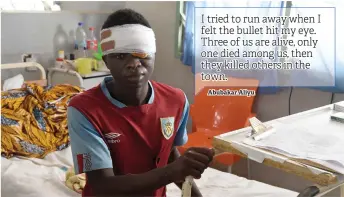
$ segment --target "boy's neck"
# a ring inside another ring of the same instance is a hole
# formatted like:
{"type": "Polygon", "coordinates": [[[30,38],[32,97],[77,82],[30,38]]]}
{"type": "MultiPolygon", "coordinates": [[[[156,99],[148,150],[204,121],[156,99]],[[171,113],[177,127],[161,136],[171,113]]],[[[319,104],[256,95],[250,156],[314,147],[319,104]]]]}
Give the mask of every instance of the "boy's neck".
{"type": "Polygon", "coordinates": [[[112,82],[107,83],[107,87],[112,97],[117,100],[128,106],[137,106],[142,105],[148,103],[149,99],[151,95],[151,89],[148,81],[144,86],[142,86],[134,88],[130,88],[119,85],[121,84],[116,84],[114,81],[110,81],[112,82]]]}

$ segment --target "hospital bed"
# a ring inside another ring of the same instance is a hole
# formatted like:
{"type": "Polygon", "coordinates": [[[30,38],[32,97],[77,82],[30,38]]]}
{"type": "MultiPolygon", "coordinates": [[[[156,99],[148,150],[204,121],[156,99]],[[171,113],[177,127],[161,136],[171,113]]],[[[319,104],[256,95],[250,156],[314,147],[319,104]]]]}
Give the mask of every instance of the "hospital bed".
{"type": "MultiPolygon", "coordinates": [[[[310,181],[313,185],[304,189],[299,196],[314,196],[318,197],[323,196],[333,196],[335,195],[329,193],[334,190],[339,190],[339,194],[337,196],[344,197],[344,175],[342,172],[341,168],[329,167],[324,163],[320,163],[303,158],[290,156],[289,155],[274,151],[274,147],[270,149],[266,147],[260,148],[249,145],[245,142],[249,135],[251,137],[252,127],[247,127],[241,129],[215,136],[213,140],[213,146],[219,151],[234,153],[248,159],[267,166],[278,169],[297,176],[306,180],[310,181]],[[306,193],[314,193],[311,195],[302,195],[306,193]]],[[[299,132],[309,131],[309,133],[326,133],[327,136],[332,136],[331,131],[342,131],[343,126],[342,123],[330,120],[330,116],[334,113],[336,113],[336,105],[344,104],[344,100],[340,102],[309,110],[295,114],[269,121],[264,123],[265,126],[277,127],[280,132],[284,128],[291,129],[300,128],[299,132]],[[288,125],[293,125],[293,127],[288,127],[288,125]]],[[[323,138],[324,142],[317,141],[315,146],[324,147],[320,145],[327,140],[323,138]]],[[[300,142],[294,142],[291,138],[286,140],[295,144],[300,142]]],[[[340,143],[340,139],[334,138],[340,143]]],[[[280,145],[285,142],[279,141],[280,145]]],[[[291,137],[294,134],[288,133],[291,137]]],[[[306,140],[304,144],[309,144],[306,140]]],[[[330,141],[332,145],[334,142],[330,141]]]]}
{"type": "MultiPolygon", "coordinates": [[[[65,184],[66,170],[73,167],[71,149],[69,147],[61,151],[57,151],[49,154],[43,159],[19,157],[15,157],[8,159],[1,157],[1,196],[6,197],[20,197],[24,196],[29,197],[78,197],[81,195],[68,188],[65,184]]],[[[201,179],[195,181],[205,197],[219,197],[217,196],[232,197],[256,196],[263,197],[295,197],[298,195],[296,192],[276,187],[252,180],[250,180],[228,173],[223,172],[213,169],[207,169],[204,173],[201,179]]],[[[1,65],[1,69],[5,69],[33,67],[37,67],[41,74],[41,79],[32,82],[42,85],[47,85],[46,74],[44,68],[39,64],[31,62],[27,63],[5,64],[1,65]]],[[[176,196],[181,196],[181,191],[173,184],[167,185],[167,196],[172,197],[176,196]]]]}

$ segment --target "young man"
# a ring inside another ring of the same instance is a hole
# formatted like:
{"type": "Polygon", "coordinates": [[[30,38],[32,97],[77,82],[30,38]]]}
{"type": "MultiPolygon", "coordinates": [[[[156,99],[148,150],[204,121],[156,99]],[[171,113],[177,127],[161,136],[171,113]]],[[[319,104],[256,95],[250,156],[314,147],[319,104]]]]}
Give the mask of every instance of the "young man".
{"type": "MultiPolygon", "coordinates": [[[[138,13],[129,9],[124,9],[116,12],[109,16],[102,28],[100,43],[104,54],[103,58],[113,77],[106,79],[98,86],[74,97],[70,102],[68,109],[68,121],[71,144],[76,173],[86,173],[87,183],[82,196],[153,196],[158,197],[165,196],[165,186],[173,182],[180,186],[188,175],[198,179],[214,157],[214,150],[199,147],[191,148],[181,157],[175,147],[187,143],[186,123],[188,118],[189,105],[185,95],[181,90],[157,82],[148,81],[153,71],[156,48],[154,33],[146,19],[138,13]]],[[[194,184],[193,189],[193,196],[202,196],[194,184]]]]}

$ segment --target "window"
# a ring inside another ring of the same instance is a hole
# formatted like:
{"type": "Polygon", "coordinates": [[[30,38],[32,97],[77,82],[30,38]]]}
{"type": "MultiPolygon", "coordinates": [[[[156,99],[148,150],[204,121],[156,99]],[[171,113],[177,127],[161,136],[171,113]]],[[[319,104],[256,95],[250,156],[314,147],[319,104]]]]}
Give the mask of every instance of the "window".
{"type": "MultiPolygon", "coordinates": [[[[283,16],[311,15],[312,13],[317,12],[315,9],[305,9],[311,7],[335,7],[335,16],[337,20],[333,21],[332,12],[323,10],[323,14],[322,19],[327,18],[327,22],[322,23],[322,27],[317,26],[318,31],[317,35],[322,41],[316,49],[314,57],[310,60],[312,64],[312,70],[309,72],[301,72],[286,69],[281,72],[273,71],[269,75],[254,73],[247,73],[247,76],[237,75],[233,72],[229,73],[236,77],[253,77],[259,79],[264,86],[272,84],[287,84],[298,85],[308,83],[304,86],[318,87],[328,86],[333,86],[334,90],[343,92],[344,77],[344,57],[337,54],[342,54],[343,48],[343,36],[341,36],[344,29],[339,23],[340,19],[344,12],[344,1],[328,0],[324,0],[314,5],[310,2],[288,1],[284,0],[278,1],[269,1],[257,2],[252,0],[238,1],[232,1],[222,0],[220,1],[195,1],[195,3],[190,3],[193,1],[179,1],[177,7],[176,48],[176,57],[181,59],[184,65],[192,67],[192,71],[196,73],[195,53],[193,20],[195,20],[193,16],[193,8],[197,5],[203,7],[256,7],[258,6],[266,8],[266,4],[272,7],[280,7],[278,15],[283,16]],[[331,41],[336,43],[336,60],[333,60],[334,48],[328,45],[331,41]],[[333,28],[335,24],[335,36],[328,36],[329,28],[333,28]],[[335,79],[336,87],[331,84],[335,79]],[[335,66],[332,62],[335,61],[335,66]],[[334,76],[334,71],[336,75],[334,76]]],[[[303,24],[291,23],[286,23],[284,27],[294,28],[307,27],[303,24]]],[[[298,58],[279,58],[280,62],[288,61],[293,62],[298,60],[298,58]]],[[[291,51],[293,47],[279,47],[275,50],[284,50],[291,51]]],[[[285,34],[282,39],[291,39],[295,40],[299,38],[295,36],[291,38],[285,34]]],[[[330,91],[329,88],[324,91],[330,91]]],[[[234,12],[239,10],[231,10],[234,12]]]]}
{"type": "Polygon", "coordinates": [[[28,1],[16,0],[1,0],[0,5],[0,10],[3,11],[60,11],[60,7],[55,1],[51,0],[32,0],[28,1]]]}
{"type": "MultiPolygon", "coordinates": [[[[176,16],[177,20],[176,21],[176,35],[175,54],[176,58],[180,58],[181,57],[183,53],[184,38],[186,19],[186,1],[178,1],[176,10],[177,8],[176,16]]],[[[284,13],[287,15],[289,15],[291,5],[291,1],[286,1],[286,7],[287,11],[284,13]]]]}
{"type": "Polygon", "coordinates": [[[175,54],[176,58],[180,58],[183,53],[183,46],[184,34],[186,19],[186,2],[184,1],[181,1],[177,2],[177,15],[176,35],[176,39],[175,54]]]}

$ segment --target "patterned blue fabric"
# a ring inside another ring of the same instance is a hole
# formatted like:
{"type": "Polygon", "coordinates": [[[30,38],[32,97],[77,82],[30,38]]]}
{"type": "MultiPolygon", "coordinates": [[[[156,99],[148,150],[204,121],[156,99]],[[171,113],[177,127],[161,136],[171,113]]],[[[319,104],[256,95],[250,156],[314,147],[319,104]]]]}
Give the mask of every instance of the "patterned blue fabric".
{"type": "Polygon", "coordinates": [[[41,130],[46,132],[46,125],[43,115],[42,111],[40,110],[36,107],[34,107],[33,110],[33,114],[37,122],[38,126],[41,130]]]}
{"type": "Polygon", "coordinates": [[[22,140],[20,141],[19,142],[19,143],[25,151],[26,152],[34,154],[42,154],[44,153],[44,149],[34,144],[32,144],[28,142],[22,140]]]}
{"type": "Polygon", "coordinates": [[[5,96],[1,96],[2,99],[15,98],[25,97],[27,94],[27,92],[14,92],[12,93],[11,93],[5,96]]]}
{"type": "Polygon", "coordinates": [[[11,126],[15,126],[13,125],[19,126],[19,125],[18,121],[11,119],[8,118],[2,115],[1,116],[1,123],[2,125],[11,126]]]}

